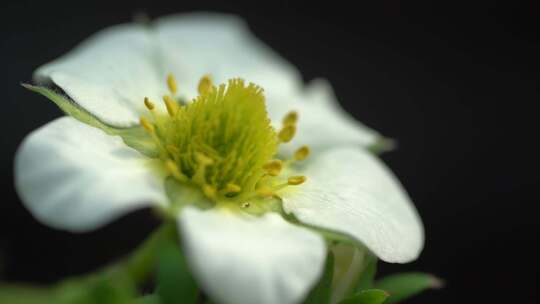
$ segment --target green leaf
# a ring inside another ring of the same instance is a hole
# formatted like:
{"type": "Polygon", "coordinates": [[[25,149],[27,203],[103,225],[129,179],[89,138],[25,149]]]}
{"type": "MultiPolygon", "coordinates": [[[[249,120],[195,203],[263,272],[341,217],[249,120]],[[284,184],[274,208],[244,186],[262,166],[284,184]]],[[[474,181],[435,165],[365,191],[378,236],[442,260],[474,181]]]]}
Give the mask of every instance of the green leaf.
{"type": "Polygon", "coordinates": [[[374,279],[377,269],[377,258],[370,253],[366,253],[365,258],[365,265],[359,280],[357,284],[356,291],[361,291],[372,288],[374,279]]]}
{"type": "Polygon", "coordinates": [[[334,257],[333,253],[329,250],[326,260],[324,272],[320,280],[316,286],[312,290],[309,295],[304,304],[326,304],[330,303],[332,288],[332,284],[334,265],[334,257]]]}
{"type": "Polygon", "coordinates": [[[139,298],[135,300],[132,304],[161,304],[161,302],[159,296],[155,295],[148,295],[139,298]]]}
{"type": "Polygon", "coordinates": [[[126,304],[130,303],[145,304],[160,304],[160,302],[151,302],[152,298],[135,300],[135,285],[144,283],[150,274],[155,270],[161,248],[173,240],[177,240],[176,225],[174,221],[167,221],[142,244],[127,259],[95,272],[82,276],[68,279],[56,285],[41,288],[21,285],[0,285],[0,303],[19,304],[41,304],[45,303],[64,304],[126,304]]]}
{"type": "Polygon", "coordinates": [[[42,304],[46,303],[65,304],[130,304],[135,293],[135,289],[132,281],[125,273],[117,272],[111,272],[104,276],[74,279],[70,279],[57,285],[46,288],[29,287],[20,285],[0,286],[0,303],[19,304],[42,304]]]}
{"type": "Polygon", "coordinates": [[[375,284],[375,288],[386,290],[390,295],[386,303],[387,304],[397,303],[401,301],[417,294],[427,289],[438,288],[442,288],[443,282],[439,279],[432,275],[424,273],[415,273],[404,273],[392,275],[379,280],[375,284]]]}
{"type": "Polygon", "coordinates": [[[87,294],[83,299],[79,299],[77,303],[86,303],[91,304],[95,303],[106,304],[129,304],[135,293],[133,282],[125,276],[119,276],[117,275],[112,277],[99,280],[87,287],[87,294]]]}
{"type": "Polygon", "coordinates": [[[187,304],[196,302],[198,294],[198,290],[189,270],[185,259],[181,253],[177,245],[172,242],[163,247],[160,258],[157,277],[157,294],[158,294],[162,304],[176,304],[180,303],[187,304]]]}
{"type": "Polygon", "coordinates": [[[20,285],[0,285],[0,303],[21,304],[38,304],[49,303],[51,298],[54,294],[53,291],[46,288],[41,288],[24,286],[20,285]]]}
{"type": "Polygon", "coordinates": [[[383,290],[373,289],[369,289],[367,290],[361,291],[353,296],[346,299],[338,303],[340,304],[380,304],[384,303],[389,296],[389,294],[383,290]]]}

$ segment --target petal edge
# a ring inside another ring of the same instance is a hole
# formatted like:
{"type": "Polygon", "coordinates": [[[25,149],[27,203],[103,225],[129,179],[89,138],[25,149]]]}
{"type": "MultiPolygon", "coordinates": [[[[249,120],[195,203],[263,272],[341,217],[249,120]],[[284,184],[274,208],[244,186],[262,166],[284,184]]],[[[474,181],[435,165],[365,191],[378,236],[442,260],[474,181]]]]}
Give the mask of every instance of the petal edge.
{"type": "Polygon", "coordinates": [[[51,122],[33,132],[27,136],[17,151],[15,159],[15,186],[24,204],[37,219],[46,224],[56,228],[79,232],[95,229],[135,209],[162,204],[166,202],[163,186],[157,175],[146,165],[146,158],[134,150],[126,146],[119,137],[106,135],[103,131],[81,123],[70,117],[62,117],[51,122]]]}
{"type": "Polygon", "coordinates": [[[277,303],[292,304],[302,302],[323,272],[326,253],[324,241],[316,234],[304,228],[287,223],[279,214],[269,213],[261,217],[255,217],[218,209],[203,211],[193,208],[185,208],[179,216],[178,223],[187,257],[195,277],[210,296],[221,303],[230,304],[249,304],[253,303],[270,304],[277,303]]]}
{"type": "Polygon", "coordinates": [[[307,176],[307,182],[294,191],[282,193],[285,212],[293,214],[303,223],[347,234],[367,246],[373,253],[386,262],[405,263],[416,259],[422,250],[424,239],[424,233],[422,223],[409,197],[395,177],[378,158],[361,149],[341,148],[327,151],[306,164],[301,173],[307,176]]]}

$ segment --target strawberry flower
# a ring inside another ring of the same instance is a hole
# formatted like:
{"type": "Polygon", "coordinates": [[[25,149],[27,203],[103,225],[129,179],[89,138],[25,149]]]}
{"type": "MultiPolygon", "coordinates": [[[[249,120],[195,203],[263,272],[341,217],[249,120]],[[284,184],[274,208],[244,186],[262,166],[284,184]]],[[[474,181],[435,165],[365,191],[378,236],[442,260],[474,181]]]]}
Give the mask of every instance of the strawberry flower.
{"type": "Polygon", "coordinates": [[[224,303],[300,303],[322,275],[330,234],[340,235],[387,262],[405,263],[416,259],[423,247],[423,228],[412,202],[395,177],[372,151],[386,141],[381,135],[358,122],[341,109],[328,82],[319,79],[305,85],[296,69],[268,47],[251,35],[245,24],[235,17],[215,14],[188,14],[161,18],[148,25],[126,24],[106,29],[96,34],[68,54],[39,68],[34,75],[36,85],[27,87],[50,98],[68,115],[57,119],[34,131],[23,142],[16,155],[16,186],[25,205],[38,220],[53,227],[78,232],[93,230],[139,208],[151,207],[176,220],[182,244],[195,279],[210,297],[224,303]]]}

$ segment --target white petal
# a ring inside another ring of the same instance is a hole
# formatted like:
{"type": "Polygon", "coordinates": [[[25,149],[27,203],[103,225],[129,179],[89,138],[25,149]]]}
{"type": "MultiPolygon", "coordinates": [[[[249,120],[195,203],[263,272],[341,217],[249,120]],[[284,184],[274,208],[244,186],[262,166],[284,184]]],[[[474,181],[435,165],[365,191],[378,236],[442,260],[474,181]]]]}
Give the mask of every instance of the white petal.
{"type": "Polygon", "coordinates": [[[37,219],[51,226],[72,231],[85,231],[99,227],[132,210],[165,202],[163,184],[150,169],[147,160],[139,153],[123,144],[121,138],[109,136],[100,130],[81,123],[70,117],[64,117],[53,121],[31,133],[24,141],[17,152],[15,162],[15,184],[24,204],[37,219]]]}
{"type": "Polygon", "coordinates": [[[158,102],[166,91],[165,82],[166,73],[158,69],[159,61],[159,47],[148,29],[140,25],[119,25],[99,32],[88,39],[68,54],[56,60],[41,67],[35,72],[34,77],[37,83],[48,85],[52,83],[60,87],[78,104],[108,124],[116,126],[127,126],[136,124],[143,108],[143,100],[145,95],[158,102]]]}
{"type": "Polygon", "coordinates": [[[376,255],[384,261],[403,263],[416,259],[423,246],[424,236],[422,223],[410,199],[396,178],[381,161],[369,153],[360,149],[343,148],[329,150],[306,164],[303,172],[307,177],[307,182],[293,191],[282,192],[285,210],[294,214],[301,222],[347,234],[363,243],[376,255]]]}
{"type": "Polygon", "coordinates": [[[374,144],[381,138],[379,134],[356,120],[341,108],[330,84],[326,80],[318,79],[310,83],[302,94],[295,97],[290,97],[284,102],[279,102],[270,100],[267,104],[270,117],[276,130],[281,128],[283,118],[289,111],[297,111],[299,115],[299,119],[297,127],[297,132],[292,142],[281,146],[280,148],[282,153],[290,153],[302,145],[307,145],[314,150],[322,150],[333,147],[344,146],[356,146],[367,147],[374,144]]]}
{"type": "Polygon", "coordinates": [[[205,74],[211,74],[215,83],[222,83],[231,78],[240,77],[257,84],[264,88],[267,94],[278,94],[287,95],[299,89],[302,83],[299,73],[296,69],[267,46],[251,34],[246,24],[240,19],[232,15],[205,13],[190,13],[170,16],[158,19],[156,23],[160,40],[164,48],[164,55],[172,70],[177,76],[180,86],[180,91],[188,97],[194,97],[199,79],[205,74]]]}
{"type": "Polygon", "coordinates": [[[192,208],[185,208],[179,217],[179,226],[188,259],[196,278],[206,292],[219,303],[232,304],[250,304],[254,303],[267,304],[281,303],[286,304],[299,303],[306,297],[311,288],[318,280],[323,271],[326,252],[324,241],[316,234],[304,228],[289,224],[279,214],[270,213],[260,217],[249,216],[221,209],[204,211],[192,208]]]}

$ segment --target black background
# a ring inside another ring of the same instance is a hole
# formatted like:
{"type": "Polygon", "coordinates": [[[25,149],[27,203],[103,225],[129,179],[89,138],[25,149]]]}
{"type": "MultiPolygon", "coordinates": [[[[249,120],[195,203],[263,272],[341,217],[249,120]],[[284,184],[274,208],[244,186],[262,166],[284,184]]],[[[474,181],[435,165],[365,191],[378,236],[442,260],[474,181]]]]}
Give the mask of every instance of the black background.
{"type": "Polygon", "coordinates": [[[22,206],[13,188],[12,162],[16,147],[30,131],[61,115],[53,104],[19,86],[20,82],[30,81],[32,71],[40,65],[63,54],[92,33],[113,24],[130,21],[134,13],[144,11],[152,17],[175,12],[203,9],[230,12],[242,15],[257,35],[299,68],[306,80],[324,76],[331,81],[343,106],[360,120],[388,136],[399,140],[400,149],[383,157],[411,194],[423,218],[427,233],[426,248],[418,261],[405,265],[382,265],[382,274],[403,270],[417,270],[435,273],[447,281],[446,289],[426,293],[406,303],[538,303],[537,229],[538,177],[533,161],[538,155],[534,149],[538,140],[537,113],[532,107],[538,100],[540,40],[538,31],[540,6],[534,3],[447,5],[443,7],[386,1],[371,6],[355,7],[335,1],[322,3],[236,2],[179,1],[165,4],[143,2],[87,4],[37,3],[30,1],[2,2],[0,43],[1,111],[0,115],[2,199],[0,206],[0,277],[6,281],[49,283],[68,275],[79,274],[119,258],[139,243],[158,223],[148,211],[140,211],[96,232],[80,235],[53,230],[36,222],[22,206]]]}

